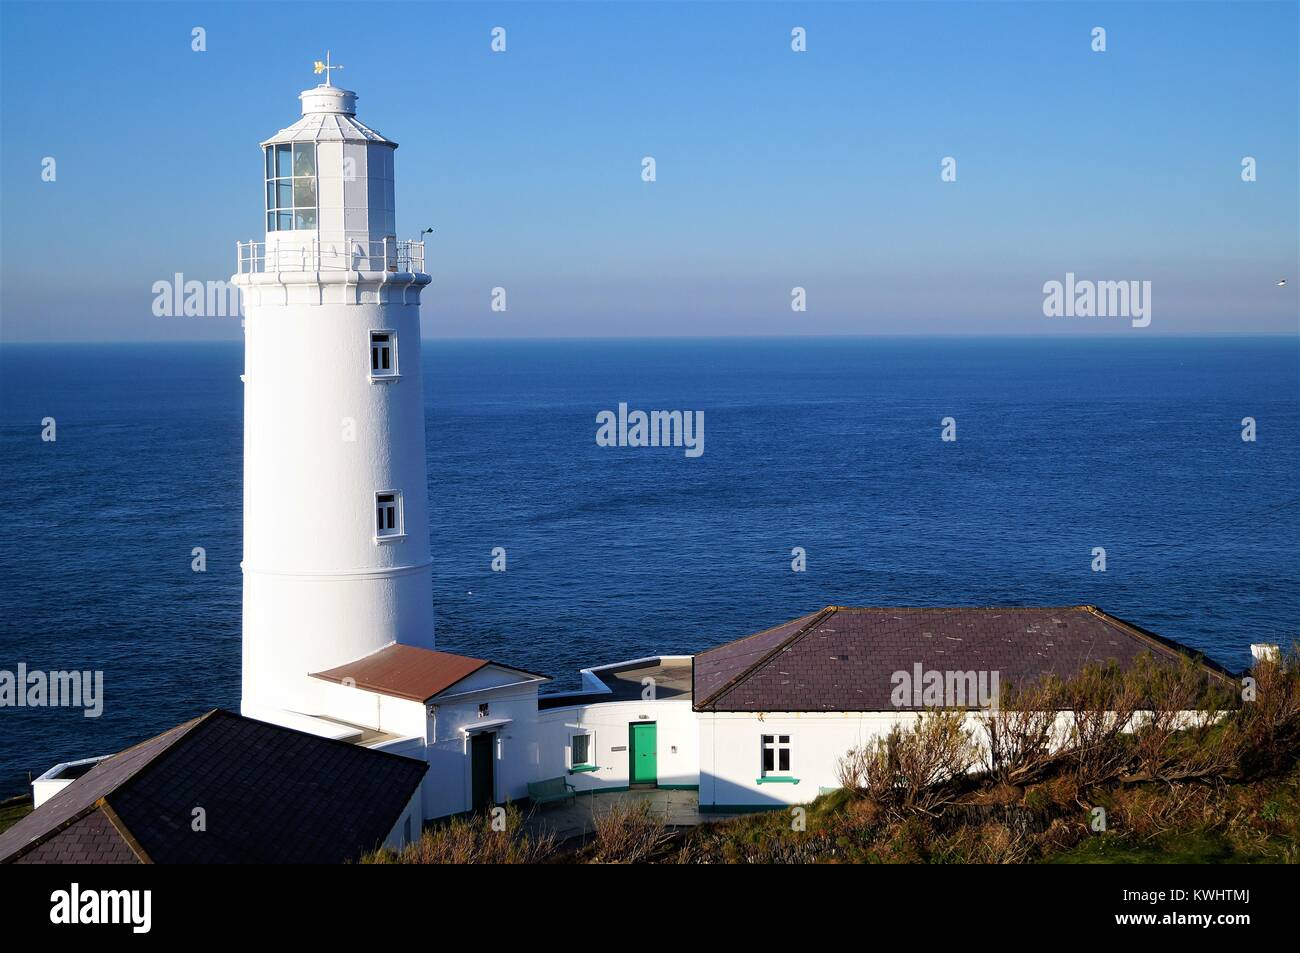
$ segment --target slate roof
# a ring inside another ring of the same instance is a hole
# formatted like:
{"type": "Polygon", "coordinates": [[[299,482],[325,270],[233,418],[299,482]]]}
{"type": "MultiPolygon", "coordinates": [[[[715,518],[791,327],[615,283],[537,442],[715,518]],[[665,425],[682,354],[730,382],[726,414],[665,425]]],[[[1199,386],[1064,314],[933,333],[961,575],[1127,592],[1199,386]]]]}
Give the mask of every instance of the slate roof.
{"type": "Polygon", "coordinates": [[[425,762],[288,729],[217,709],[108,758],[0,835],[0,863],[336,863],[354,859],[381,843],[397,822],[428,769],[425,762]],[[195,807],[204,808],[206,831],[192,830],[195,807]]]}
{"type": "MultiPolygon", "coordinates": [[[[913,672],[918,663],[923,670],[997,672],[1000,686],[1029,683],[1050,672],[1066,679],[1089,662],[1113,659],[1126,668],[1144,654],[1171,661],[1196,655],[1189,649],[1089,606],[1046,608],[851,608],[832,606],[760,633],[698,654],[694,662],[694,709],[700,711],[896,711],[891,696],[895,671],[913,672]]],[[[1201,659],[1202,664],[1216,677],[1229,677],[1227,670],[1201,659]]]]}
{"type": "Polygon", "coordinates": [[[729,681],[760,662],[792,636],[802,632],[807,625],[820,617],[827,609],[791,621],[696,655],[694,659],[693,693],[697,706],[723,688],[729,681]]]}
{"type": "Polygon", "coordinates": [[[355,687],[412,701],[425,702],[488,665],[519,672],[532,678],[547,677],[483,659],[452,654],[416,646],[393,643],[360,659],[322,672],[312,673],[312,677],[340,683],[349,678],[355,687]]]}
{"type": "Polygon", "coordinates": [[[31,850],[16,857],[13,862],[20,864],[131,864],[142,862],[130,844],[117,829],[103,810],[92,810],[73,821],[56,836],[35,843],[31,850]]]}

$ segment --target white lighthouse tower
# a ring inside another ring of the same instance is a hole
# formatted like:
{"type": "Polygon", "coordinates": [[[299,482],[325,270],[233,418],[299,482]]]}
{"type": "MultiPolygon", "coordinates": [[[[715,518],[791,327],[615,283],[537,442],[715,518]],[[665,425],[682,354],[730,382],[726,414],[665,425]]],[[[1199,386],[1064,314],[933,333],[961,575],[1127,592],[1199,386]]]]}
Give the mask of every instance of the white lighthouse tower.
{"type": "Polygon", "coordinates": [[[313,685],[310,673],[361,658],[392,642],[433,648],[433,622],[418,298],[431,279],[424,271],[423,242],[397,242],[394,219],[394,143],[355,118],[356,94],[331,84],[330,72],[341,67],[318,63],[326,82],[301,93],[302,118],[262,143],[266,240],[239,244],[236,283],[245,300],[243,644],[242,710],[275,721],[280,713],[308,711],[313,685]]]}

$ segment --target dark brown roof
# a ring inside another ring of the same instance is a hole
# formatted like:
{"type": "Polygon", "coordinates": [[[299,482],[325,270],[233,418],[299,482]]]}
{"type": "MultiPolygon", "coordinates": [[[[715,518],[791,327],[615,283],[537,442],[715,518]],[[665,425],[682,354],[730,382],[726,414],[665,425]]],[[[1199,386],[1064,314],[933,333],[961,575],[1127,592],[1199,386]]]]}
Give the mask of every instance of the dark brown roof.
{"type": "Polygon", "coordinates": [[[19,864],[130,864],[143,862],[127,840],[116,828],[105,811],[96,809],[83,814],[71,823],[57,835],[36,843],[28,852],[19,854],[13,861],[19,864]]]}
{"type": "Polygon", "coordinates": [[[804,627],[830,610],[822,610],[704,652],[694,657],[694,685],[693,694],[698,704],[709,698],[731,680],[762,660],[792,636],[802,631],[804,627]]]}
{"type": "Polygon", "coordinates": [[[0,862],[325,863],[349,861],[380,844],[397,822],[428,769],[425,762],[312,735],[216,709],[103,761],[0,835],[0,862]],[[207,830],[193,831],[194,808],[203,807],[207,830]]]}
{"type": "MultiPolygon", "coordinates": [[[[322,672],[312,673],[313,677],[340,683],[349,679],[355,687],[412,701],[425,702],[488,665],[498,665],[492,661],[452,654],[415,646],[394,643],[355,661],[322,672]]],[[[540,678],[546,677],[505,666],[497,666],[540,678]]]]}
{"type": "MultiPolygon", "coordinates": [[[[104,798],[141,771],[199,723],[200,719],[193,719],[159,734],[98,763],[89,771],[0,835],[0,862],[14,860],[14,853],[23,854],[27,845],[42,843],[98,809],[104,798]]],[[[58,854],[71,859],[94,851],[91,845],[75,846],[79,839],[74,837],[59,847],[58,854]]],[[[92,829],[99,830],[103,826],[96,822],[92,829]]],[[[46,850],[42,856],[51,856],[46,850]]]]}
{"type": "MultiPolygon", "coordinates": [[[[698,654],[695,658],[695,710],[716,711],[893,711],[894,672],[912,672],[918,663],[923,670],[997,672],[1000,686],[1027,684],[1049,673],[1068,678],[1090,661],[1114,659],[1125,668],[1143,654],[1171,660],[1193,655],[1192,651],[1089,606],[1048,608],[848,608],[833,606],[775,628],[698,654]]],[[[1226,670],[1203,661],[1216,676],[1227,676],[1226,670]]]]}

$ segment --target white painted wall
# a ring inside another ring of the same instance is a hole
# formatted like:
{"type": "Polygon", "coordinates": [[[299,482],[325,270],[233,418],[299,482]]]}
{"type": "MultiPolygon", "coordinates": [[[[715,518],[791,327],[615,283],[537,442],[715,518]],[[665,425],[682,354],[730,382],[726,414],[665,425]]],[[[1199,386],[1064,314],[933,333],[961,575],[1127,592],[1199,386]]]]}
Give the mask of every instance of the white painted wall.
{"type": "MultiPolygon", "coordinates": [[[[914,725],[919,714],[915,711],[854,713],[698,713],[700,741],[700,804],[705,807],[712,805],[758,807],[811,802],[822,788],[838,788],[838,762],[849,750],[865,745],[874,738],[886,736],[896,726],[904,728],[914,725]],[[791,775],[799,779],[799,784],[757,782],[761,774],[761,736],[767,734],[791,736],[791,775]]],[[[1052,746],[1060,747],[1069,741],[1073,716],[1062,712],[1054,722],[1052,746]]],[[[964,723],[977,744],[983,746],[987,736],[978,713],[967,714],[964,723]]],[[[1182,718],[1189,726],[1203,717],[1200,713],[1186,712],[1182,718]]],[[[1129,727],[1131,731],[1148,713],[1139,712],[1129,727]]],[[[983,769],[982,759],[972,769],[983,769]]]]}
{"type": "Polygon", "coordinates": [[[425,778],[423,808],[426,820],[469,810],[472,796],[470,744],[466,729],[494,719],[509,718],[511,723],[497,730],[495,775],[497,803],[526,799],[528,782],[563,776],[580,791],[629,785],[628,760],[629,724],[639,721],[657,722],[659,784],[692,786],[698,783],[698,729],[688,701],[598,703],[538,712],[536,684],[490,688],[459,699],[436,703],[436,710],[429,718],[429,743],[425,755],[431,766],[425,778]],[[568,774],[570,736],[581,729],[595,732],[595,759],[600,771],[568,774]],[[485,719],[479,715],[478,705],[487,701],[490,710],[485,719]]]}
{"type": "Polygon", "coordinates": [[[33,809],[38,808],[65,788],[76,779],[42,778],[36,778],[31,784],[33,803],[33,809]]]}
{"type": "Polygon", "coordinates": [[[31,782],[33,809],[38,808],[59,793],[85,773],[95,764],[112,756],[98,756],[79,760],[56,764],[31,782]]]}
{"type": "MultiPolygon", "coordinates": [[[[445,696],[454,696],[496,687],[518,686],[522,679],[530,678],[519,671],[496,665],[490,664],[481,668],[462,679],[444,693],[445,696]]],[[[539,683],[545,680],[543,676],[535,676],[539,683]]]]}
{"type": "Polygon", "coordinates": [[[896,725],[913,725],[917,716],[912,712],[832,713],[726,713],[698,712],[700,763],[700,803],[702,807],[743,805],[757,807],[811,802],[823,787],[838,787],[837,768],[839,760],[852,748],[862,746],[874,737],[886,735],[896,725]],[[767,734],[791,736],[791,775],[799,779],[799,784],[781,783],[758,784],[761,773],[761,736],[767,734]]]}
{"type": "Polygon", "coordinates": [[[418,304],[249,306],[246,317],[243,646],[245,703],[302,710],[299,676],[357,659],[395,641],[433,647],[433,622],[418,304]],[[370,379],[369,333],[379,329],[397,331],[401,379],[377,384],[370,379]],[[375,493],[389,490],[401,491],[405,537],[379,542],[375,539],[375,493]],[[344,440],[345,421],[354,421],[355,440],[344,440]]]}
{"type": "MultiPolygon", "coordinates": [[[[431,768],[425,778],[423,806],[425,818],[435,818],[469,810],[472,796],[470,742],[465,730],[486,720],[511,719],[511,723],[496,730],[495,796],[498,803],[527,797],[527,782],[535,778],[533,771],[536,754],[536,708],[537,688],[536,683],[487,689],[450,701],[433,700],[435,712],[428,716],[428,746],[425,754],[431,768]],[[479,715],[479,705],[486,702],[490,707],[486,719],[479,715]]],[[[451,690],[462,691],[459,685],[451,690]]]]}
{"type": "Polygon", "coordinates": [[[698,755],[699,733],[689,700],[604,702],[538,711],[534,780],[563,776],[580,791],[625,787],[630,783],[629,746],[630,725],[639,722],[656,722],[658,784],[662,785],[693,786],[698,783],[698,755]],[[594,735],[594,755],[598,771],[569,774],[571,734],[590,730],[594,735]]]}
{"type": "Polygon", "coordinates": [[[384,841],[383,846],[394,849],[400,849],[407,844],[416,841],[420,838],[422,830],[422,813],[421,808],[422,798],[421,789],[417,788],[408,802],[401,815],[384,841]]]}
{"type": "MultiPolygon", "coordinates": [[[[426,737],[426,710],[423,703],[395,697],[319,679],[310,679],[308,709],[311,713],[402,736],[418,738],[423,743],[426,737]]],[[[422,752],[416,756],[423,757],[422,752]]]]}

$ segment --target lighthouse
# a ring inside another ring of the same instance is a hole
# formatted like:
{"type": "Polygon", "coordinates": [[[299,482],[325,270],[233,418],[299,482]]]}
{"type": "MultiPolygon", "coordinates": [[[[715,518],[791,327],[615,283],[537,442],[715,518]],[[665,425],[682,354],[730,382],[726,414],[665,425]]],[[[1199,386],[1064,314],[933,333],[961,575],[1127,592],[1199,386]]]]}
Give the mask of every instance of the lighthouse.
{"type": "Polygon", "coordinates": [[[325,82],[300,94],[302,118],[260,143],[265,239],[238,243],[235,283],[242,291],[245,306],[242,711],[260,718],[310,710],[314,683],[309,674],[352,661],[393,643],[433,649],[433,620],[424,421],[420,353],[420,293],[431,279],[424,269],[424,243],[395,238],[394,143],[356,119],[356,94],[332,84],[333,63],[316,63],[325,82]]]}

